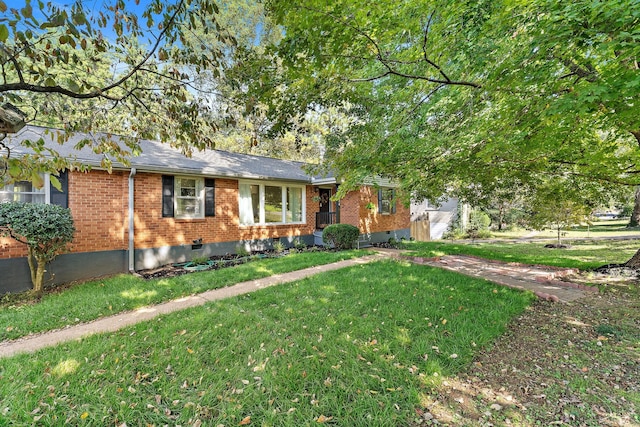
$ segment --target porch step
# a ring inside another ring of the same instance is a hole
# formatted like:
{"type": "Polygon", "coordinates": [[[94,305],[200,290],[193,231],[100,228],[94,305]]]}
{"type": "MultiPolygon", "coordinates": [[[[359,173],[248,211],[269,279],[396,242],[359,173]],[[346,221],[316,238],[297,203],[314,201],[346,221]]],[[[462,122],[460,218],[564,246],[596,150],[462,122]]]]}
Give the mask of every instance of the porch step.
{"type": "Polygon", "coordinates": [[[313,235],[314,239],[314,245],[319,246],[325,246],[325,245],[323,241],[323,231],[321,230],[316,230],[318,231],[314,231],[313,235]]]}
{"type": "Polygon", "coordinates": [[[360,235],[357,241],[357,248],[359,249],[363,248],[372,247],[370,235],[366,234],[360,234],[360,235]]]}

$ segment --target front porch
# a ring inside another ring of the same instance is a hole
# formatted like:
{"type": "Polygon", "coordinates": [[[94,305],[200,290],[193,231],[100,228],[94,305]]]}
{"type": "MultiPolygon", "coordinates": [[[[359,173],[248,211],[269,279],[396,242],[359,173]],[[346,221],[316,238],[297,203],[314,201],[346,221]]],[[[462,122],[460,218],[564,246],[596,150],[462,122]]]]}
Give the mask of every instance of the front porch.
{"type": "Polygon", "coordinates": [[[316,212],[316,224],[315,226],[316,230],[322,230],[330,225],[339,223],[338,214],[337,212],[321,212],[316,212]]]}

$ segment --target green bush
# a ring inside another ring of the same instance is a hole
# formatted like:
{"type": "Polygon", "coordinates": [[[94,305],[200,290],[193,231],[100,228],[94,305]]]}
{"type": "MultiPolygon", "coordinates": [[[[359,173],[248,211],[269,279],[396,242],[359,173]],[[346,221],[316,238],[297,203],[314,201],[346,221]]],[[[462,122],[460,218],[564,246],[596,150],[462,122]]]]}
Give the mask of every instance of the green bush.
{"type": "Polygon", "coordinates": [[[360,234],[360,232],[358,228],[352,225],[346,224],[332,224],[324,229],[323,234],[323,243],[332,244],[337,249],[351,249],[358,238],[360,234]]]}
{"type": "Polygon", "coordinates": [[[307,245],[301,239],[297,237],[294,241],[293,244],[294,248],[298,250],[302,250],[306,249],[307,245]]]}
{"type": "Polygon", "coordinates": [[[479,231],[488,230],[491,223],[491,219],[486,213],[476,209],[472,209],[469,216],[469,221],[468,228],[475,229],[479,231]]]}
{"type": "Polygon", "coordinates": [[[285,251],[286,247],[284,243],[282,241],[278,240],[273,242],[273,248],[276,253],[281,253],[285,251]]]}
{"type": "Polygon", "coordinates": [[[632,214],[634,209],[634,205],[633,203],[629,203],[622,206],[618,215],[618,217],[622,218],[626,218],[631,217],[632,214]]]}
{"type": "Polygon", "coordinates": [[[75,231],[73,220],[70,210],[57,205],[10,202],[0,204],[0,236],[8,236],[21,243],[27,245],[28,251],[27,259],[29,264],[34,295],[38,296],[42,294],[45,270],[46,264],[50,262],[60,253],[66,250],[68,244],[72,241],[75,231]]]}

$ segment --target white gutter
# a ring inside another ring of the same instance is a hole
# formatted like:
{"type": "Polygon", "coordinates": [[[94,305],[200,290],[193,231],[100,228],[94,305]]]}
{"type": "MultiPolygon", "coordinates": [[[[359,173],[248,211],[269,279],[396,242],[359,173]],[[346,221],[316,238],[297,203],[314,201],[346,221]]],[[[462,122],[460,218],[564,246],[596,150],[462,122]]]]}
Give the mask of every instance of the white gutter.
{"type": "Polygon", "coordinates": [[[129,272],[135,274],[135,248],[134,231],[135,233],[134,224],[134,178],[136,174],[136,168],[132,167],[130,171],[128,182],[128,220],[129,226],[128,235],[129,239],[128,246],[128,266],[129,272]]]}

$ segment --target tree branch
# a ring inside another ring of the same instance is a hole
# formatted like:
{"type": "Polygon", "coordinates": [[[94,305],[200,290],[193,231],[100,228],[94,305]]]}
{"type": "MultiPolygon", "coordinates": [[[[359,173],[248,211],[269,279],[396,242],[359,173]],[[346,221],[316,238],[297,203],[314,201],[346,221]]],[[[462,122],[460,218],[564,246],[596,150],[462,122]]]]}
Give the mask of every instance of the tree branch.
{"type": "Polygon", "coordinates": [[[112,84],[100,90],[100,92],[106,92],[122,85],[127,80],[133,76],[153,55],[160,45],[161,42],[165,35],[173,25],[177,16],[184,4],[184,0],[180,0],[173,14],[168,21],[166,25],[164,25],[155,43],[144,58],[140,61],[124,76],[119,80],[112,84]]]}
{"type": "Polygon", "coordinates": [[[424,61],[430,65],[437,69],[441,76],[447,81],[451,81],[447,74],[443,71],[441,67],[434,62],[428,58],[427,51],[428,36],[432,20],[435,13],[435,9],[430,15],[426,24],[425,29],[422,47],[424,61]]]}
{"type": "MultiPolygon", "coordinates": [[[[168,31],[173,27],[178,15],[184,6],[184,0],[180,0],[174,12],[166,22],[152,47],[147,51],[146,55],[131,68],[127,73],[111,84],[88,93],[79,93],[58,85],[50,86],[45,86],[27,83],[24,79],[19,64],[14,55],[9,55],[4,45],[2,48],[8,55],[8,59],[12,62],[18,74],[19,83],[7,83],[0,85],[0,93],[16,91],[24,91],[38,93],[57,93],[71,98],[80,99],[104,98],[113,101],[117,101],[124,98],[108,95],[107,92],[120,87],[128,80],[137,73],[143,69],[143,67],[156,52],[168,31]]],[[[161,75],[166,78],[170,76],[161,75]]],[[[131,93],[129,92],[125,97],[131,93]]]]}
{"type": "Polygon", "coordinates": [[[348,27],[367,40],[373,47],[376,53],[376,59],[386,68],[387,72],[373,77],[357,79],[347,79],[351,82],[371,82],[390,75],[395,75],[402,78],[426,81],[437,84],[467,86],[477,88],[481,88],[481,84],[465,81],[459,81],[450,79],[440,66],[433,61],[429,59],[426,53],[426,45],[428,38],[428,33],[430,25],[434,12],[430,15],[423,41],[423,49],[424,61],[431,66],[435,68],[442,77],[442,79],[438,79],[426,76],[404,73],[393,68],[390,64],[401,62],[386,57],[383,52],[377,41],[369,34],[356,25],[352,23],[346,18],[337,17],[332,14],[310,7],[302,7],[305,9],[331,17],[337,22],[341,22],[348,27]]]}

